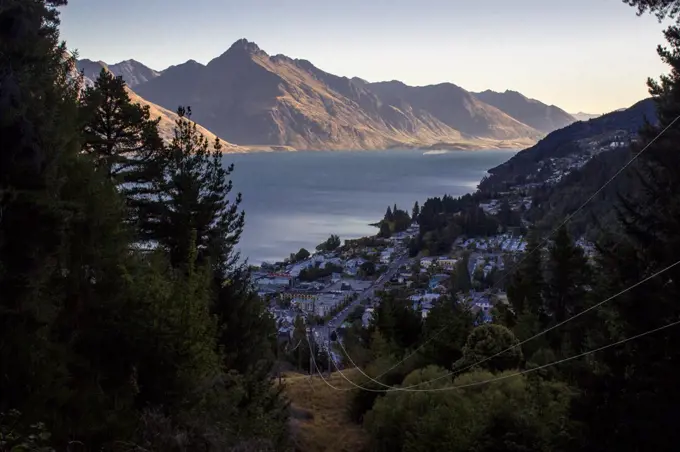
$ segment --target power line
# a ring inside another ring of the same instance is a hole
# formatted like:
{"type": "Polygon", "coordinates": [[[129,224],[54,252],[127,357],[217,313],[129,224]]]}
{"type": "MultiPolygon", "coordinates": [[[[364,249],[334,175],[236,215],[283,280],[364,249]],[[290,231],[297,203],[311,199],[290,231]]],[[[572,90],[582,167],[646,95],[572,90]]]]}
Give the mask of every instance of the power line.
{"type": "MultiPolygon", "coordinates": [[[[477,382],[460,385],[447,386],[436,388],[413,390],[407,392],[437,392],[461,389],[476,386],[492,383],[527,374],[570,361],[613,347],[635,340],[640,338],[672,327],[680,324],[680,319],[669,324],[656,328],[647,331],[586,352],[529,369],[477,382]]],[[[350,380],[340,372],[343,377],[352,384],[359,389],[370,392],[394,392],[387,390],[378,390],[369,388],[365,388],[356,384],[350,380]]],[[[334,390],[339,390],[346,391],[352,389],[338,388],[326,381],[317,366],[317,371],[326,384],[334,390]]],[[[425,382],[430,383],[435,380],[425,382]]]]}
{"type": "MultiPolygon", "coordinates": [[[[648,143],[636,154],[605,183],[597,190],[579,207],[563,221],[560,225],[553,229],[543,241],[536,247],[528,253],[526,253],[523,257],[510,271],[505,273],[493,286],[485,291],[486,294],[507,278],[510,274],[514,273],[525,260],[538,250],[548,243],[550,237],[556,233],[559,229],[565,225],[612,182],[655,142],[659,138],[668,130],[680,119],[680,115],[678,115],[648,143]]],[[[380,384],[378,379],[397,367],[414,355],[441,333],[447,329],[447,324],[437,331],[401,360],[375,378],[368,377],[373,381],[380,384]]]]}
{"type": "MultiPolygon", "coordinates": [[[[480,360],[461,369],[455,370],[434,379],[409,386],[401,387],[390,386],[376,380],[385,373],[375,378],[371,377],[358,367],[351,358],[342,344],[340,345],[349,360],[359,372],[373,382],[390,389],[384,390],[379,390],[380,392],[409,391],[417,392],[423,390],[414,390],[414,388],[445,378],[461,373],[490,360],[516,348],[557,328],[599,307],[612,300],[660,275],[673,268],[680,265],[680,260],[624,289],[602,301],[574,315],[569,318],[546,329],[525,340],[503,350],[493,355],[480,360]]],[[[362,388],[367,390],[372,388],[362,388]]]]}

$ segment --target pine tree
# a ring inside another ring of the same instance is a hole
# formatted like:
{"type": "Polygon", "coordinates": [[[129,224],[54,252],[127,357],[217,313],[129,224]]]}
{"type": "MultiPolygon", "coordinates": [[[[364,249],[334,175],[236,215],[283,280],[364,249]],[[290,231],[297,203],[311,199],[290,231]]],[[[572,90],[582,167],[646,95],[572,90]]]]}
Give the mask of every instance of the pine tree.
{"type": "Polygon", "coordinates": [[[173,265],[187,261],[189,238],[195,230],[198,263],[210,260],[215,277],[222,282],[227,279],[229,272],[238,261],[239,257],[234,248],[242,232],[245,216],[240,209],[241,195],[229,199],[233,186],[228,177],[234,169],[233,164],[225,168],[222,164],[221,144],[218,139],[211,147],[207,139],[199,132],[196,124],[190,121],[191,109],[179,108],[173,140],[168,149],[168,158],[165,163],[163,179],[156,188],[161,195],[156,201],[153,219],[148,225],[148,238],[156,241],[168,251],[173,265]]]}
{"type": "MultiPolygon", "coordinates": [[[[512,278],[507,290],[509,301],[517,318],[524,312],[531,313],[543,323],[547,323],[542,296],[544,284],[544,271],[542,249],[538,249],[540,242],[538,235],[534,232],[530,232],[527,237],[526,251],[527,255],[523,257],[519,267],[512,278]]],[[[524,339],[520,335],[520,339],[524,339]]]]}
{"type": "MultiPolygon", "coordinates": [[[[553,243],[549,249],[549,255],[546,265],[546,279],[543,292],[545,310],[550,319],[549,325],[559,324],[575,314],[583,310],[586,305],[586,286],[589,281],[589,267],[582,249],[574,244],[567,231],[563,225],[557,232],[553,243]]],[[[554,330],[548,335],[548,339],[554,351],[558,354],[568,355],[571,350],[581,350],[582,333],[577,335],[578,323],[571,322],[558,330],[554,330]]]]}
{"type": "Polygon", "coordinates": [[[161,179],[164,147],[158,131],[159,118],[155,120],[151,119],[149,106],[143,106],[132,103],[123,78],[115,76],[103,68],[93,87],[88,87],[81,98],[82,142],[83,153],[91,156],[95,164],[108,175],[124,196],[130,209],[131,221],[138,224],[147,211],[149,201],[155,194],[154,183],[161,179]]]}
{"type": "Polygon", "coordinates": [[[431,338],[423,351],[426,363],[440,366],[444,368],[450,368],[452,364],[461,358],[463,354],[463,347],[467,338],[472,331],[474,318],[472,313],[466,305],[457,301],[454,297],[447,297],[440,300],[430,311],[424,323],[423,330],[423,338],[431,338]]]}
{"type": "Polygon", "coordinates": [[[388,222],[393,220],[393,212],[391,208],[391,207],[388,206],[386,213],[384,217],[384,220],[388,222]]]}
{"type": "Polygon", "coordinates": [[[418,201],[415,201],[412,212],[412,216],[411,217],[412,221],[416,221],[418,219],[420,212],[418,201]]]}

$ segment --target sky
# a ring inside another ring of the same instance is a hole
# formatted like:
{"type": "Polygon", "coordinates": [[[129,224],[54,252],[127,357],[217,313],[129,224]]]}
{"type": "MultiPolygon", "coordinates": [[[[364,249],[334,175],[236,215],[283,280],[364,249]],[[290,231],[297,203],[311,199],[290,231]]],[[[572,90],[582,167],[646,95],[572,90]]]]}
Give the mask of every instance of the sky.
{"type": "Polygon", "coordinates": [[[426,85],[450,81],[470,91],[511,89],[570,112],[603,113],[631,105],[647,96],[646,79],[668,72],[656,53],[656,47],[664,42],[662,31],[665,26],[649,15],[637,17],[635,9],[617,0],[214,0],[69,0],[69,5],[62,9],[62,37],[79,56],[112,64],[127,59],[134,59],[158,70],[193,59],[204,64],[226,51],[235,40],[246,38],[271,55],[280,54],[308,60],[321,69],[337,75],[362,78],[371,81],[400,80],[410,85],[426,85]]]}

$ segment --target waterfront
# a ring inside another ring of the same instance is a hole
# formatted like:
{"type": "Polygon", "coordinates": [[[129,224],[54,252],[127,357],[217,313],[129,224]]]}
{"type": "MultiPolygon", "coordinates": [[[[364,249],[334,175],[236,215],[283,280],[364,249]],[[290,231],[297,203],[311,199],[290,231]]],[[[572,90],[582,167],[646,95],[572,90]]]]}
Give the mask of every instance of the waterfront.
{"type": "Polygon", "coordinates": [[[253,264],[280,260],[302,247],[313,251],[315,245],[325,240],[330,233],[338,234],[342,240],[375,234],[376,229],[370,225],[381,218],[388,205],[395,204],[409,211],[416,200],[422,203],[426,198],[446,194],[457,196],[473,191],[487,170],[511,158],[516,153],[512,151],[484,151],[425,153],[415,150],[357,151],[230,154],[225,156],[225,163],[235,163],[235,171],[232,176],[235,191],[243,192],[243,207],[246,212],[246,226],[240,245],[241,253],[253,264]]]}

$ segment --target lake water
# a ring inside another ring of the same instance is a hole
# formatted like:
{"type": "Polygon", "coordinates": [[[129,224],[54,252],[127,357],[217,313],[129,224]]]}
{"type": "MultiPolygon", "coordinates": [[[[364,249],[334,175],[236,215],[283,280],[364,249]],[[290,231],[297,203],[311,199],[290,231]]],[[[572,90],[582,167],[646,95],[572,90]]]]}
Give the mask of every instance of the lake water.
{"type": "Polygon", "coordinates": [[[331,234],[338,234],[342,240],[375,234],[377,229],[369,225],[382,218],[388,206],[395,205],[410,212],[415,201],[422,203],[429,197],[447,194],[457,196],[474,191],[487,170],[504,162],[514,155],[515,151],[442,151],[391,150],[387,151],[282,152],[272,153],[229,154],[224,157],[225,163],[235,163],[235,170],[232,176],[234,190],[243,193],[243,207],[246,213],[246,226],[239,246],[243,257],[247,257],[251,264],[281,260],[302,247],[312,250],[331,234]]]}

